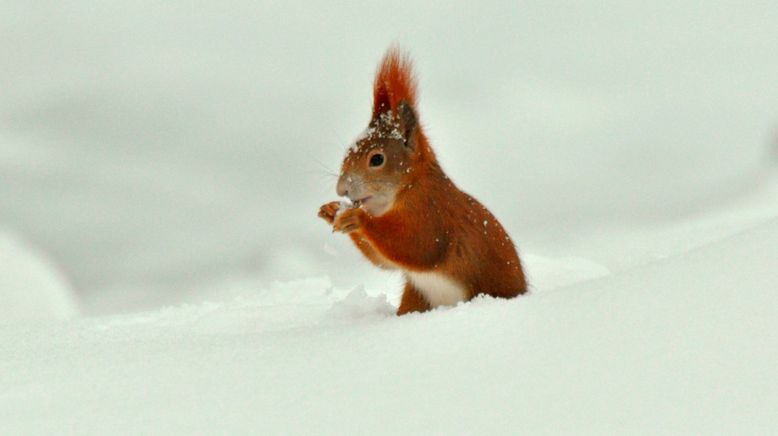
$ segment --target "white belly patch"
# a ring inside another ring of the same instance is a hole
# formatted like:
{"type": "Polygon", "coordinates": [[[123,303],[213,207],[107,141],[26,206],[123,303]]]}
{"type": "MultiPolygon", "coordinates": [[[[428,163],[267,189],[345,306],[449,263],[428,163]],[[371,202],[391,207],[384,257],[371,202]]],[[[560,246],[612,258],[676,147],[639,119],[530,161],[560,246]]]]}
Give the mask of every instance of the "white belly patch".
{"type": "Polygon", "coordinates": [[[466,293],[464,287],[442,274],[431,272],[412,272],[406,271],[406,276],[415,287],[425,298],[432,307],[456,305],[459,302],[466,300],[466,293]]]}

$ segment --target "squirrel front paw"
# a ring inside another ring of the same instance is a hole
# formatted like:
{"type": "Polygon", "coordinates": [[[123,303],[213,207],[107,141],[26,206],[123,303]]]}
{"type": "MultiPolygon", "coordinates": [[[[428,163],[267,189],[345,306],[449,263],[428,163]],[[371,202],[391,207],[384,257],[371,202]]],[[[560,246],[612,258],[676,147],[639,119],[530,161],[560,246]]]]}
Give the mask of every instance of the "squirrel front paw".
{"type": "Polygon", "coordinates": [[[366,214],[364,210],[360,208],[349,208],[338,213],[334,220],[333,227],[333,231],[338,231],[347,234],[360,229],[362,227],[366,214]]]}
{"type": "Polygon", "coordinates": [[[340,207],[340,202],[335,201],[324,204],[319,208],[318,216],[324,219],[329,224],[333,224],[334,221],[340,207]]]}

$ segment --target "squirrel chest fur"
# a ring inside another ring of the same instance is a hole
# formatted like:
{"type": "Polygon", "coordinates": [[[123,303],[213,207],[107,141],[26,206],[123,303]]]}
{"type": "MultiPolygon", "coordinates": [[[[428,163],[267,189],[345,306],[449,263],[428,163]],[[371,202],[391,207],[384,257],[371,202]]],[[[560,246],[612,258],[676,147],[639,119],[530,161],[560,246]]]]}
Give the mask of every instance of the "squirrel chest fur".
{"type": "Polygon", "coordinates": [[[403,270],[406,281],[398,313],[421,312],[440,306],[466,301],[480,294],[509,298],[525,293],[527,287],[521,264],[512,241],[495,217],[475,199],[458,189],[442,170],[419,124],[415,100],[415,83],[409,59],[395,49],[390,49],[380,65],[373,88],[373,113],[367,129],[347,151],[337,185],[337,194],[351,199],[352,207],[343,207],[340,202],[330,202],[320,208],[319,215],[333,226],[333,230],[348,234],[360,251],[372,262],[382,268],[403,270]]]}

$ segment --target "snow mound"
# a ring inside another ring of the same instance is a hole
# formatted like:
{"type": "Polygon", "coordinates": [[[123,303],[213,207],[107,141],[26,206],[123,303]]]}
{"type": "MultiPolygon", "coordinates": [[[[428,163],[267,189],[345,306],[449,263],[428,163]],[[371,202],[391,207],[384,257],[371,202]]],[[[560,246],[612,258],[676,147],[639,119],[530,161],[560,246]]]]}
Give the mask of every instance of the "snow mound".
{"type": "Polygon", "coordinates": [[[3,302],[0,306],[0,324],[22,320],[66,319],[77,314],[77,308],[69,285],[57,268],[42,254],[14,235],[0,229],[0,297],[3,302]]]}
{"type": "Polygon", "coordinates": [[[570,256],[554,258],[530,254],[522,256],[522,262],[532,290],[534,292],[539,290],[543,292],[567,286],[579,282],[603,277],[612,273],[604,266],[586,259],[570,256]]]}
{"type": "MultiPolygon", "coordinates": [[[[325,278],[280,284],[226,301],[185,305],[144,313],[79,320],[62,325],[7,325],[0,329],[0,341],[14,358],[0,361],[1,409],[7,413],[0,424],[1,434],[50,434],[76,428],[79,434],[144,433],[171,434],[290,434],[482,434],[551,433],[770,434],[778,428],[773,406],[778,403],[774,363],[778,360],[778,258],[778,218],[697,249],[628,270],[571,284],[555,292],[538,292],[512,300],[482,298],[454,307],[397,318],[384,298],[369,295],[361,287],[350,291],[333,289],[325,278]]],[[[570,268],[591,272],[598,270],[585,262],[570,268]]]]}
{"type": "Polygon", "coordinates": [[[389,303],[385,295],[374,296],[368,295],[363,286],[360,286],[351,291],[348,295],[333,304],[328,313],[331,316],[335,319],[341,319],[345,321],[351,321],[377,317],[385,317],[394,315],[396,308],[389,303]]]}

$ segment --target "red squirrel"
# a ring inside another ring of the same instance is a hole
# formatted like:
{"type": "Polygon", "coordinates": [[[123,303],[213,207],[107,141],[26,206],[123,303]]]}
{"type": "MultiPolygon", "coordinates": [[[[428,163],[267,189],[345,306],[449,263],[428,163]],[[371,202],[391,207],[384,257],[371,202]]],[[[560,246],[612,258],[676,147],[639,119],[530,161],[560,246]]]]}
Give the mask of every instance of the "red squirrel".
{"type": "Polygon", "coordinates": [[[416,103],[416,82],[409,57],[394,47],[388,50],[380,64],[374,83],[372,116],[367,129],[346,152],[337,184],[336,193],[353,201],[349,207],[339,201],[322,205],[318,215],[333,226],[333,230],[348,234],[358,249],[373,263],[382,268],[403,271],[405,284],[397,315],[413,312],[424,312],[439,306],[453,305],[481,294],[510,299],[527,291],[525,276],[513,242],[495,217],[477,200],[458,189],[441,168],[419,122],[416,103]]]}

